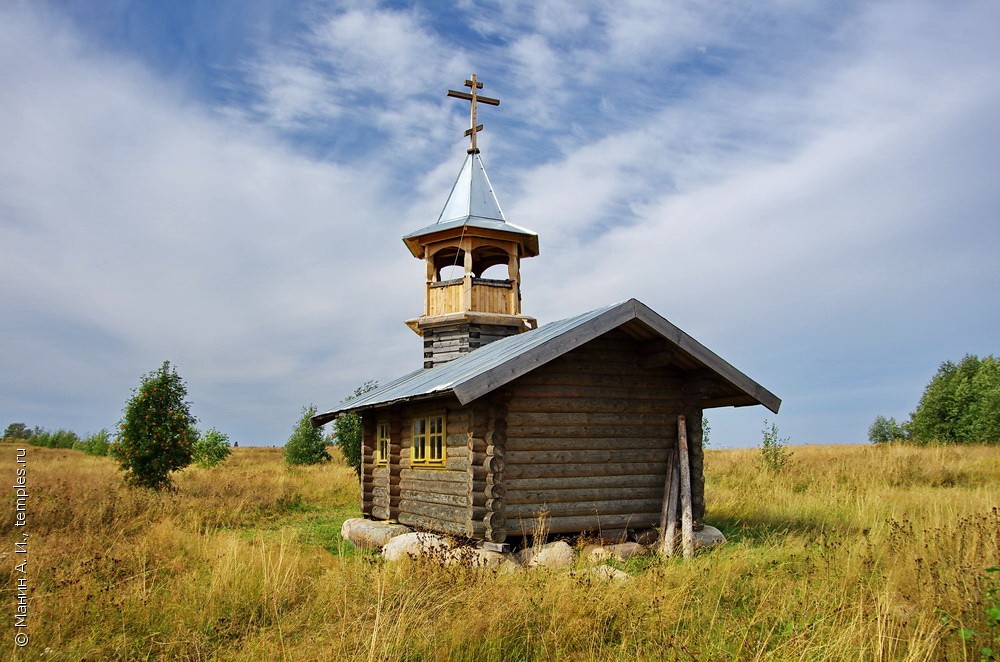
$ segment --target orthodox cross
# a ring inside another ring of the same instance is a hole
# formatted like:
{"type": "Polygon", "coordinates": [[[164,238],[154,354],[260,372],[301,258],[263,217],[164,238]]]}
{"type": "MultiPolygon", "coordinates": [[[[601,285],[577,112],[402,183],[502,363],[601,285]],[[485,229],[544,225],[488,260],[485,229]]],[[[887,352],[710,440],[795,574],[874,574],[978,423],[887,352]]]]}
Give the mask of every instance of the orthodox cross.
{"type": "Polygon", "coordinates": [[[470,129],[466,130],[464,135],[471,137],[471,148],[467,151],[471,154],[475,154],[480,152],[477,146],[477,133],[485,127],[481,124],[477,124],[477,103],[484,103],[489,105],[498,106],[501,100],[479,95],[478,90],[483,88],[483,83],[478,81],[475,73],[473,73],[470,80],[465,80],[465,86],[471,88],[471,93],[452,90],[448,90],[447,96],[467,100],[471,102],[471,124],[470,129]]]}

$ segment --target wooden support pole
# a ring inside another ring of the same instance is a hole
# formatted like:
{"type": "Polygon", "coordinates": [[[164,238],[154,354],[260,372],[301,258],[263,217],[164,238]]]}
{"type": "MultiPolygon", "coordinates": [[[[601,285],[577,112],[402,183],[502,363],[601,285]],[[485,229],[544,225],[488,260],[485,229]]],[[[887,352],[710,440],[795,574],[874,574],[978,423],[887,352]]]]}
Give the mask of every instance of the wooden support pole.
{"type": "Polygon", "coordinates": [[[682,512],[681,520],[682,528],[682,542],[684,558],[689,558],[693,556],[694,548],[693,521],[691,490],[690,469],[687,440],[686,419],[682,414],[677,420],[678,428],[678,442],[680,473],[680,492],[682,512]]]}
{"type": "Polygon", "coordinates": [[[669,557],[675,553],[676,530],[678,515],[679,489],[680,482],[679,475],[679,467],[676,448],[668,456],[664,486],[663,502],[660,525],[660,550],[662,554],[669,557]]]}

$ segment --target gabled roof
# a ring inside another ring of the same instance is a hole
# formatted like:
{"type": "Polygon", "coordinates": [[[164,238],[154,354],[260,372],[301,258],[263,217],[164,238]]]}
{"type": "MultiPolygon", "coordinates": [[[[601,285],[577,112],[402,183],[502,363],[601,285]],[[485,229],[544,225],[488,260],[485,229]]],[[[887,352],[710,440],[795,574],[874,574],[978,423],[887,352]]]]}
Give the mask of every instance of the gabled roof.
{"type": "Polygon", "coordinates": [[[686,370],[707,370],[717,376],[725,392],[705,406],[744,406],[761,404],[776,414],[781,403],[779,398],[636,299],[598,309],[493,342],[462,357],[433,368],[414,371],[346,403],[341,407],[312,417],[313,426],[319,426],[346,412],[367,410],[400,402],[452,395],[464,405],[502,386],[593,339],[619,327],[640,340],[666,341],[677,363],[686,370]]]}
{"type": "Polygon", "coordinates": [[[529,256],[538,255],[538,241],[537,234],[529,230],[507,222],[503,214],[478,152],[468,155],[454,184],[444,207],[436,223],[411,233],[402,238],[415,256],[422,257],[418,238],[455,228],[477,228],[523,235],[523,240],[529,256]]]}

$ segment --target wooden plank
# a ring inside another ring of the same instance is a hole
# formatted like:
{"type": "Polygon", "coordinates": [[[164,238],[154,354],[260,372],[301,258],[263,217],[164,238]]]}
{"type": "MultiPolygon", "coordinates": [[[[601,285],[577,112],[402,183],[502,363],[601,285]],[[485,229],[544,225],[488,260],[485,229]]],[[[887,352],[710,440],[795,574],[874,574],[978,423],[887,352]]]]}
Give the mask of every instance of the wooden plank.
{"type": "Polygon", "coordinates": [[[638,462],[634,463],[578,464],[544,464],[508,465],[505,472],[506,480],[526,478],[608,476],[633,475],[655,473],[662,475],[666,468],[666,462],[638,462]]]}
{"type": "Polygon", "coordinates": [[[665,463],[667,456],[667,448],[653,449],[627,450],[616,449],[612,450],[579,450],[557,451],[518,451],[509,453],[507,459],[507,468],[519,465],[601,463],[654,462],[665,463]]]}
{"type": "MultiPolygon", "coordinates": [[[[522,376],[513,387],[516,393],[530,395],[529,387],[536,387],[540,389],[547,387],[568,386],[579,388],[591,388],[597,390],[621,389],[636,388],[636,376],[632,374],[603,375],[600,380],[594,380],[592,376],[556,370],[549,365],[539,371],[522,376]]],[[[680,391],[680,378],[664,374],[655,378],[649,386],[652,393],[674,394],[680,391]]],[[[649,375],[646,373],[644,381],[649,382],[649,375]]]]}
{"type": "Polygon", "coordinates": [[[562,517],[592,515],[600,517],[607,515],[625,515],[635,513],[660,513],[662,499],[658,496],[648,499],[631,499],[582,502],[555,502],[543,504],[515,504],[508,502],[506,506],[506,513],[509,519],[537,517],[542,513],[546,513],[552,517],[562,517]]]}
{"type": "Polygon", "coordinates": [[[593,502],[617,500],[653,500],[662,499],[662,489],[658,486],[641,487],[589,488],[574,489],[570,488],[535,490],[509,490],[506,499],[508,507],[513,504],[550,504],[572,502],[593,502]]]}
{"type": "Polygon", "coordinates": [[[637,401],[648,402],[680,401],[681,392],[679,386],[667,386],[656,384],[645,386],[637,386],[633,377],[622,378],[620,385],[607,384],[603,380],[595,384],[592,380],[573,377],[567,377],[559,382],[547,379],[542,383],[519,382],[514,388],[515,394],[511,404],[512,409],[524,400],[571,397],[576,398],[589,398],[598,400],[609,399],[623,400],[633,402],[637,401]]]}
{"type": "Polygon", "coordinates": [[[541,437],[531,438],[518,437],[508,438],[507,445],[508,451],[520,451],[543,450],[549,451],[598,449],[619,450],[658,449],[673,447],[675,443],[674,438],[640,437],[612,437],[578,438],[541,437]]]}

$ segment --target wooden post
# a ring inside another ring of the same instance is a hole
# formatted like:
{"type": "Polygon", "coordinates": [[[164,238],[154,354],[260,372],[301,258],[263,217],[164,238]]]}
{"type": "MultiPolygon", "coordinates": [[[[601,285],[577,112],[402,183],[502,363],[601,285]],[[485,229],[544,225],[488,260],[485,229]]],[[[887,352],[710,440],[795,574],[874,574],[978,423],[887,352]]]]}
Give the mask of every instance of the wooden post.
{"type": "Polygon", "coordinates": [[[687,443],[686,420],[682,414],[678,419],[678,441],[680,473],[680,492],[682,511],[682,537],[683,553],[686,559],[693,556],[694,548],[693,521],[691,491],[690,470],[687,443]]]}
{"type": "Polygon", "coordinates": [[[675,552],[676,527],[679,496],[679,470],[676,447],[668,455],[660,525],[660,552],[666,556],[672,556],[675,552]]]}

